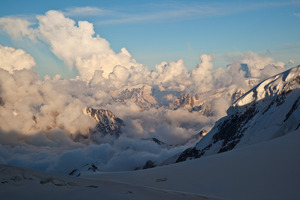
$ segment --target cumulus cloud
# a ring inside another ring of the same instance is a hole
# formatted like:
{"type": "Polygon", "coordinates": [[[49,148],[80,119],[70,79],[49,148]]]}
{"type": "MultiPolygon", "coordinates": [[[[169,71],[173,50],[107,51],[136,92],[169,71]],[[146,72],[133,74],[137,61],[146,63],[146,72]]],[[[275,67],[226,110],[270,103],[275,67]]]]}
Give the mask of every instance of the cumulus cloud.
{"type": "Polygon", "coordinates": [[[251,52],[242,53],[228,54],[227,56],[229,61],[233,62],[237,62],[242,64],[246,64],[248,68],[250,75],[255,78],[260,78],[262,70],[263,72],[265,67],[265,66],[272,65],[272,66],[284,68],[284,63],[280,62],[274,62],[274,58],[266,56],[261,56],[256,53],[249,51],[251,52]]]}
{"type": "Polygon", "coordinates": [[[9,73],[13,73],[14,70],[30,69],[36,65],[35,61],[31,55],[27,54],[24,50],[20,49],[15,49],[11,47],[5,46],[0,45],[0,68],[8,71],[9,73]]]}
{"type": "Polygon", "coordinates": [[[15,71],[14,74],[10,74],[6,71],[0,70],[1,99],[4,103],[0,107],[1,129],[4,131],[17,131],[26,134],[33,134],[39,131],[43,131],[52,129],[59,128],[73,134],[79,132],[84,134],[88,132],[90,128],[94,126],[95,122],[87,116],[81,114],[86,105],[85,105],[80,101],[72,97],[71,95],[60,92],[54,88],[50,81],[42,81],[34,71],[28,70],[15,71]]]}
{"type": "Polygon", "coordinates": [[[212,70],[213,68],[212,59],[216,56],[212,55],[205,55],[205,54],[200,56],[201,62],[202,63],[199,63],[196,69],[192,70],[191,74],[191,78],[195,84],[198,89],[197,88],[197,92],[203,92],[211,90],[213,86],[212,83],[212,78],[213,80],[212,74],[212,70]]]}
{"type": "Polygon", "coordinates": [[[189,80],[189,74],[188,70],[184,65],[184,64],[183,60],[179,59],[179,60],[175,62],[171,62],[167,63],[168,62],[163,62],[160,64],[155,66],[155,70],[151,75],[155,85],[161,85],[166,88],[170,90],[179,90],[181,91],[185,89],[185,86],[189,80]]]}
{"type": "Polygon", "coordinates": [[[78,26],[74,20],[73,20],[64,16],[63,13],[56,11],[49,11],[44,15],[38,16],[39,24],[38,30],[41,37],[48,42],[53,53],[64,61],[69,67],[76,66],[81,78],[88,82],[93,78],[95,71],[103,71],[103,77],[108,78],[109,74],[113,71],[115,66],[119,65],[127,68],[128,69],[133,66],[137,67],[141,67],[141,64],[136,63],[135,59],[132,59],[130,53],[124,48],[122,48],[120,53],[116,53],[111,49],[108,41],[98,35],[95,35],[93,24],[86,21],[78,21],[78,26]]]}
{"type": "Polygon", "coordinates": [[[15,38],[28,37],[33,40],[35,40],[36,39],[37,33],[34,29],[30,27],[32,24],[32,23],[25,19],[19,18],[3,17],[5,18],[0,18],[0,27],[4,30],[10,35],[15,38]]]}

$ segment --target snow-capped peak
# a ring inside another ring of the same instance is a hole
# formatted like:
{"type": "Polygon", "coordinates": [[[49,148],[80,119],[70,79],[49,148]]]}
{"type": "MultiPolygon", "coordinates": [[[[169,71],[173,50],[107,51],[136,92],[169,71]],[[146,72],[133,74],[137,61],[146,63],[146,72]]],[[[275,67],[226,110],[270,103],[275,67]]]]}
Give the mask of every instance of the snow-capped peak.
{"type": "Polygon", "coordinates": [[[203,139],[199,141],[195,147],[187,149],[178,157],[177,162],[183,161],[187,159],[196,158],[203,156],[215,154],[250,145],[270,140],[290,133],[294,131],[300,132],[300,65],[284,72],[269,78],[259,84],[236,101],[227,111],[228,115],[216,122],[215,126],[212,129],[203,139]]]}
{"type": "Polygon", "coordinates": [[[263,81],[252,89],[244,95],[233,104],[233,106],[243,106],[249,104],[254,101],[258,101],[267,97],[272,96],[278,95],[283,93],[287,93],[291,90],[297,88],[299,88],[300,78],[300,65],[298,66],[290,69],[282,73],[278,74],[263,81]],[[294,84],[297,83],[299,84],[294,84]]]}

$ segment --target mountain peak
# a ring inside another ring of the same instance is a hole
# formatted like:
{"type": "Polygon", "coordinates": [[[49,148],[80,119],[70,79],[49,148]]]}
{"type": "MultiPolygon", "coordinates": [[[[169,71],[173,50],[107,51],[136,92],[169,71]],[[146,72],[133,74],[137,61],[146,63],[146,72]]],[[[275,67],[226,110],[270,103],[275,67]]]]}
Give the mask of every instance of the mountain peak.
{"type": "Polygon", "coordinates": [[[267,97],[273,96],[285,93],[287,93],[292,90],[296,88],[299,88],[300,82],[300,65],[286,71],[271,77],[265,80],[260,83],[237,100],[233,105],[234,106],[243,106],[249,104],[254,101],[258,101],[267,97]]]}
{"type": "Polygon", "coordinates": [[[177,163],[185,160],[228,151],[233,149],[266,141],[288,134],[294,131],[300,131],[300,66],[298,66],[269,78],[259,84],[249,91],[234,103],[227,111],[228,115],[218,121],[209,133],[193,147],[185,150],[178,158],[177,163]]]}
{"type": "Polygon", "coordinates": [[[84,111],[84,113],[89,115],[98,123],[94,132],[98,132],[104,135],[108,135],[119,136],[121,132],[121,127],[123,124],[123,120],[119,118],[115,115],[109,110],[99,109],[95,109],[87,107],[84,111]]]}

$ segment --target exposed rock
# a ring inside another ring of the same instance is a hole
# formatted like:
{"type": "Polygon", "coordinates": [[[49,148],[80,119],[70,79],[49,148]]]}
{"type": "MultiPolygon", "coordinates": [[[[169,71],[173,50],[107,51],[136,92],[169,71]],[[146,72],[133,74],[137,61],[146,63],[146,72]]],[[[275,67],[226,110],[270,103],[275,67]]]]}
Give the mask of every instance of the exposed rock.
{"type": "Polygon", "coordinates": [[[154,162],[150,160],[148,160],[145,164],[142,169],[154,168],[156,166],[154,162]]]}
{"type": "Polygon", "coordinates": [[[134,102],[135,103],[142,108],[145,109],[157,104],[157,103],[156,99],[152,96],[152,87],[147,85],[144,85],[140,88],[135,88],[127,89],[123,90],[118,96],[113,99],[117,102],[125,103],[128,101],[134,102]]]}
{"type": "Polygon", "coordinates": [[[79,177],[83,175],[84,174],[89,174],[99,172],[99,170],[97,166],[92,163],[88,163],[77,169],[73,169],[69,174],[70,176],[79,177]]]}
{"type": "Polygon", "coordinates": [[[185,160],[197,158],[208,155],[225,152],[237,148],[273,139],[289,133],[293,131],[298,130],[300,122],[300,85],[299,81],[300,65],[263,81],[241,97],[227,111],[228,115],[218,121],[212,129],[203,139],[199,141],[195,147],[189,148],[180,154],[176,162],[180,162],[185,160]]]}
{"type": "Polygon", "coordinates": [[[5,104],[1,96],[0,98],[0,106],[4,106],[5,104]]]}
{"type": "Polygon", "coordinates": [[[121,133],[121,126],[123,126],[124,125],[123,120],[122,120],[116,116],[110,111],[108,110],[100,109],[86,108],[85,111],[85,113],[91,116],[97,123],[96,129],[92,132],[95,133],[100,133],[103,135],[110,135],[118,137],[121,133]]]}

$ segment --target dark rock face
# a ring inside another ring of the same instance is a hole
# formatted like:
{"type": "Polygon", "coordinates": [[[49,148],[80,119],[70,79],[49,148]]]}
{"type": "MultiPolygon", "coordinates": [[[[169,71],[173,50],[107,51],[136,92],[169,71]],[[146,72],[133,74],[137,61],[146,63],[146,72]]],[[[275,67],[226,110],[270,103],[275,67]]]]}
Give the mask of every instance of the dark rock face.
{"type": "Polygon", "coordinates": [[[98,168],[95,164],[94,166],[94,163],[89,163],[84,165],[78,169],[74,169],[68,174],[71,176],[79,177],[83,174],[87,173],[89,174],[94,173],[100,170],[98,168]]]}
{"type": "Polygon", "coordinates": [[[142,166],[137,167],[133,170],[141,170],[146,169],[153,168],[157,166],[157,164],[156,164],[151,160],[147,160],[145,164],[142,166]]]}
{"type": "Polygon", "coordinates": [[[218,153],[224,152],[230,150],[232,150],[240,140],[246,128],[245,126],[250,119],[257,113],[255,105],[251,105],[245,112],[241,114],[238,114],[231,116],[218,126],[219,131],[213,136],[213,143],[217,142],[222,141],[222,147],[219,151],[218,153]]]}
{"type": "Polygon", "coordinates": [[[0,106],[4,106],[5,103],[4,102],[1,96],[0,99],[0,106]]]}
{"type": "Polygon", "coordinates": [[[202,149],[198,149],[195,147],[187,149],[183,152],[181,153],[176,162],[181,162],[190,159],[199,158],[205,154],[205,152],[218,142],[222,143],[217,153],[220,153],[228,151],[233,149],[237,144],[240,140],[243,135],[243,131],[247,130],[246,129],[245,125],[246,125],[248,121],[254,117],[257,112],[255,110],[255,105],[251,105],[245,112],[233,115],[219,121],[215,124],[219,124],[214,128],[218,130],[213,136],[212,138],[212,142],[202,149]]]}
{"type": "Polygon", "coordinates": [[[201,154],[201,151],[196,149],[194,146],[193,148],[189,148],[182,152],[176,161],[176,163],[185,161],[189,159],[190,157],[190,159],[194,158],[198,158],[202,156],[204,154],[201,154]]]}
{"type": "Polygon", "coordinates": [[[151,140],[159,145],[167,145],[167,144],[161,141],[156,138],[151,138],[151,140]]]}
{"type": "Polygon", "coordinates": [[[231,98],[233,103],[234,102],[237,101],[244,93],[240,90],[238,91],[237,91],[234,93],[233,94],[231,98]]]}
{"type": "Polygon", "coordinates": [[[292,107],[286,115],[285,118],[284,122],[286,122],[290,117],[298,108],[300,104],[300,97],[298,97],[298,98],[295,102],[292,107]]]}
{"type": "Polygon", "coordinates": [[[144,165],[142,169],[154,168],[156,166],[153,161],[149,160],[148,160],[145,165],[144,165]]]}
{"type": "Polygon", "coordinates": [[[92,132],[95,133],[100,133],[104,135],[110,135],[118,137],[121,133],[121,126],[123,126],[124,125],[123,120],[122,120],[116,116],[110,111],[108,110],[100,109],[86,108],[86,113],[90,115],[92,118],[96,120],[97,124],[96,129],[92,132]]]}

